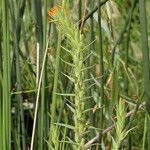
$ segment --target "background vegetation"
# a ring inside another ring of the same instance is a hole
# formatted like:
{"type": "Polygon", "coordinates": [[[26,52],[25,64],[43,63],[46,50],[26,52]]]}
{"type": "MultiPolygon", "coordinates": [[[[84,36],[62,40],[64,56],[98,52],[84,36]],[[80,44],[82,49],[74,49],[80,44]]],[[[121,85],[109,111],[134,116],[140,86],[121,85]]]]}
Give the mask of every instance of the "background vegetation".
{"type": "Polygon", "coordinates": [[[87,149],[96,150],[100,149],[107,150],[111,149],[146,150],[150,150],[150,122],[149,118],[150,110],[150,76],[149,49],[148,51],[150,20],[149,22],[150,11],[150,1],[140,0],[54,0],[1,0],[0,3],[0,145],[2,150],[34,150],[76,150],[87,149]]]}

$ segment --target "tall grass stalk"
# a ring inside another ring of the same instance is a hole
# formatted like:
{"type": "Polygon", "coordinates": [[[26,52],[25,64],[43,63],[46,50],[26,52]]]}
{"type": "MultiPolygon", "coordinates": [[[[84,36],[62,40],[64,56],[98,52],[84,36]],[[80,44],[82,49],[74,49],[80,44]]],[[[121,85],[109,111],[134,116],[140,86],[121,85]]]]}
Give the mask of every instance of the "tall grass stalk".
{"type": "Polygon", "coordinates": [[[36,105],[34,117],[34,123],[33,127],[31,144],[31,148],[32,150],[33,146],[34,141],[35,141],[35,148],[43,149],[44,133],[44,131],[46,123],[44,115],[45,107],[44,107],[46,100],[45,93],[46,95],[45,85],[46,87],[45,78],[45,71],[46,55],[45,57],[46,51],[46,28],[47,30],[46,21],[47,1],[44,1],[43,6],[42,5],[42,1],[40,0],[36,0],[38,1],[33,0],[32,3],[32,5],[36,30],[36,41],[39,45],[39,64],[43,64],[42,65],[38,65],[37,63],[37,67],[40,73],[37,77],[37,81],[38,81],[42,83],[38,83],[38,91],[36,100],[36,105]],[[34,140],[35,133],[35,128],[36,126],[38,130],[36,130],[36,137],[38,137],[34,140]],[[42,11],[43,7],[44,9],[43,15],[42,16],[42,11]],[[41,89],[40,93],[39,90],[39,89],[41,89]],[[41,72],[42,74],[41,76],[40,74],[41,72]],[[40,102],[40,106],[39,104],[40,102]],[[40,80],[41,78],[41,81],[40,80]],[[38,107],[39,106],[41,107],[38,107]]]}
{"type": "Polygon", "coordinates": [[[81,22],[82,14],[82,0],[79,0],[78,9],[78,20],[80,20],[81,22]]]}
{"type": "Polygon", "coordinates": [[[55,115],[56,113],[57,96],[57,94],[58,80],[59,72],[59,68],[60,58],[61,42],[61,34],[62,36],[61,30],[58,35],[57,51],[56,54],[55,67],[54,80],[53,89],[52,98],[52,102],[50,107],[51,113],[50,129],[49,139],[49,143],[52,144],[53,142],[55,149],[59,149],[58,148],[57,145],[58,147],[57,141],[58,143],[57,138],[57,132],[54,124],[56,121],[55,115]]]}
{"type": "MultiPolygon", "coordinates": [[[[104,70],[103,55],[103,43],[102,36],[103,38],[102,34],[101,19],[101,8],[100,3],[101,5],[101,0],[98,0],[98,37],[100,38],[98,38],[100,53],[100,77],[101,75],[100,83],[101,87],[100,85],[100,103],[99,101],[100,107],[103,107],[104,103],[104,70]]],[[[99,127],[101,130],[102,131],[104,122],[103,113],[103,108],[101,108],[100,113],[100,127],[99,127]]],[[[100,134],[100,139],[102,134],[102,133],[101,131],[100,134]]]]}
{"type": "MultiPolygon", "coordinates": [[[[48,115],[44,112],[46,112],[46,107],[45,109],[46,103],[47,100],[48,102],[48,98],[45,96],[47,95],[47,91],[45,87],[47,86],[46,81],[46,66],[47,62],[46,64],[47,59],[46,58],[48,57],[44,56],[46,57],[45,60],[43,60],[44,57],[40,59],[42,60],[45,61],[43,68],[42,86],[41,93],[41,100],[40,115],[40,127],[39,142],[37,142],[41,144],[39,146],[41,147],[38,149],[43,150],[43,148],[45,148],[43,144],[45,134],[44,134],[45,132],[43,131],[46,131],[46,117],[44,116],[48,115]]],[[[47,0],[45,0],[43,4],[44,13],[43,16],[43,32],[42,47],[42,54],[43,52],[43,55],[46,50],[47,33],[47,0]]]]}
{"type": "Polygon", "coordinates": [[[145,117],[144,128],[143,132],[143,136],[142,143],[143,141],[142,146],[142,150],[145,150],[146,137],[147,129],[147,117],[148,117],[146,113],[145,117]]]}
{"type": "Polygon", "coordinates": [[[1,115],[0,119],[1,125],[1,145],[2,143],[1,148],[4,150],[11,150],[11,97],[10,90],[11,84],[10,77],[11,79],[10,61],[10,48],[9,41],[10,43],[9,30],[9,14],[8,7],[9,9],[8,0],[2,0],[2,32],[3,36],[2,49],[3,73],[1,82],[2,86],[2,92],[3,90],[1,102],[1,115]]]}
{"type": "Polygon", "coordinates": [[[36,101],[35,109],[34,118],[33,128],[32,132],[32,136],[30,150],[33,150],[34,142],[35,135],[36,125],[37,120],[38,110],[39,103],[40,93],[42,81],[44,69],[45,64],[46,60],[47,53],[48,47],[48,41],[46,47],[46,48],[43,59],[42,67],[40,75],[38,87],[36,101]]]}
{"type": "Polygon", "coordinates": [[[134,11],[135,7],[137,3],[137,0],[133,0],[132,3],[132,5],[129,11],[124,24],[122,27],[121,32],[120,30],[119,36],[116,41],[113,47],[112,54],[112,62],[114,62],[114,59],[117,46],[120,44],[123,38],[124,33],[125,33],[129,23],[134,11]]]}
{"type": "MultiPolygon", "coordinates": [[[[143,59],[143,70],[144,84],[145,92],[144,97],[145,95],[146,109],[147,110],[149,117],[150,115],[150,91],[149,93],[150,89],[150,64],[149,57],[148,40],[147,24],[146,13],[145,4],[145,0],[139,0],[140,19],[141,29],[141,40],[143,59]]],[[[150,120],[148,116],[147,125],[147,135],[148,135],[147,139],[148,145],[148,149],[150,149],[150,120]]]]}
{"type": "MultiPolygon", "coordinates": [[[[12,1],[10,1],[11,20],[12,26],[14,30],[14,33],[13,37],[14,41],[12,42],[14,42],[14,46],[16,62],[15,66],[16,68],[16,77],[17,87],[17,91],[22,91],[21,80],[21,71],[20,67],[19,52],[19,34],[20,34],[18,26],[19,27],[20,27],[18,23],[18,20],[17,22],[15,18],[14,7],[12,1]]],[[[26,148],[25,130],[24,114],[23,105],[23,98],[21,93],[16,96],[16,97],[18,105],[18,114],[19,112],[18,119],[18,131],[20,131],[20,122],[21,124],[21,131],[18,138],[19,138],[18,140],[19,142],[22,136],[22,149],[25,150],[26,148]]],[[[19,17],[19,11],[20,7],[19,7],[17,16],[19,17]]],[[[19,19],[21,19],[20,17],[19,19]]],[[[21,146],[20,147],[21,149],[21,146]]]]}
{"type": "MultiPolygon", "coordinates": [[[[129,63],[128,65],[129,57],[129,51],[130,43],[131,29],[131,21],[132,17],[130,17],[126,33],[127,33],[127,35],[125,41],[125,66],[127,70],[129,65],[129,63]]],[[[124,82],[124,89],[125,95],[127,95],[128,97],[129,91],[129,83],[127,75],[125,75],[124,82]]],[[[131,135],[129,132],[128,141],[128,149],[131,150],[132,148],[132,140],[131,135]]],[[[127,107],[127,112],[130,110],[128,106],[127,107]]],[[[130,122],[130,118],[129,117],[127,121],[130,122]]]]}

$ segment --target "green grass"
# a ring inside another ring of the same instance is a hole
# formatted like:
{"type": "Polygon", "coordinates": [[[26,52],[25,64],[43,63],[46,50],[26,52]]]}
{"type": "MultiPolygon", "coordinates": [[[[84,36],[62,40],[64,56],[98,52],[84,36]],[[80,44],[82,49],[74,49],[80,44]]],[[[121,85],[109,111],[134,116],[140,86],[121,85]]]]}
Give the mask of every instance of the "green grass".
{"type": "Polygon", "coordinates": [[[89,149],[93,150],[100,149],[150,149],[150,132],[149,107],[150,103],[149,98],[150,82],[149,59],[149,33],[150,21],[147,19],[150,14],[150,2],[142,0],[125,1],[115,0],[81,0],[77,1],[65,0],[48,1],[37,0],[29,1],[2,0],[0,3],[0,144],[3,150],[24,150],[28,149],[35,150],[74,150],[89,149]],[[63,6],[58,9],[54,11],[50,18],[47,11],[54,6],[63,6]]]}

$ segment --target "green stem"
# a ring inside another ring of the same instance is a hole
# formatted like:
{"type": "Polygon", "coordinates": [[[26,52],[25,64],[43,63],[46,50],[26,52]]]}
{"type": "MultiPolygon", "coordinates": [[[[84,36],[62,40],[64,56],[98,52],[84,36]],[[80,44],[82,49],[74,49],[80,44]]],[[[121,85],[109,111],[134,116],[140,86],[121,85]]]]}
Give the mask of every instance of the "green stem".
{"type": "MultiPolygon", "coordinates": [[[[17,85],[17,89],[18,91],[22,91],[21,82],[21,72],[20,68],[19,55],[19,33],[17,33],[17,27],[16,27],[17,25],[14,14],[14,13],[13,9],[14,11],[13,3],[14,2],[10,1],[11,18],[12,25],[15,32],[14,33],[14,46],[16,61],[16,75],[17,85]]],[[[19,125],[20,123],[21,122],[21,126],[22,136],[21,134],[22,140],[22,146],[23,150],[27,149],[26,148],[25,130],[24,117],[23,103],[23,99],[21,94],[17,95],[18,104],[19,112],[20,116],[17,116],[21,118],[19,119],[18,117],[18,128],[20,125],[19,125]]],[[[18,14],[17,14],[18,16],[20,15],[18,14]]],[[[18,130],[20,130],[19,127],[18,130]]],[[[21,19],[20,17],[19,19],[21,19]]]]}
{"type": "Polygon", "coordinates": [[[78,20],[81,20],[82,18],[82,0],[79,0],[78,11],[78,20]]]}
{"type": "Polygon", "coordinates": [[[137,0],[135,0],[132,2],[132,6],[129,12],[124,24],[120,32],[119,36],[114,45],[112,52],[112,64],[114,61],[115,56],[116,48],[121,42],[123,38],[125,31],[126,33],[126,28],[127,28],[129,23],[134,11],[135,5],[136,7],[137,0]]]}
{"type": "MultiPolygon", "coordinates": [[[[150,65],[149,56],[148,41],[147,24],[146,14],[145,5],[145,0],[139,0],[140,19],[141,29],[141,41],[143,57],[143,73],[144,79],[145,95],[146,109],[148,113],[149,116],[150,114],[150,65]]],[[[147,133],[148,137],[148,142],[147,140],[148,144],[148,149],[150,149],[150,120],[148,117],[147,123],[148,131],[147,129],[148,135],[147,133]]]]}
{"type": "MultiPolygon", "coordinates": [[[[61,43],[61,30],[58,35],[57,51],[56,54],[55,67],[54,82],[53,87],[52,98],[52,102],[50,107],[51,115],[50,129],[49,140],[49,144],[53,144],[52,143],[54,144],[52,140],[52,133],[53,128],[55,131],[53,131],[54,133],[56,130],[54,128],[55,128],[54,124],[56,120],[55,121],[56,117],[56,109],[57,97],[57,93],[56,95],[57,91],[58,83],[59,69],[60,59],[61,43]]],[[[57,133],[54,134],[57,135],[57,133]]],[[[56,144],[55,146],[57,146],[56,144]]]]}
{"type": "MultiPolygon", "coordinates": [[[[46,99],[46,88],[45,90],[46,82],[46,70],[45,66],[47,65],[44,65],[43,74],[42,82],[41,97],[40,118],[40,126],[39,141],[39,149],[42,150],[44,145],[43,146],[44,136],[44,132],[46,129],[46,117],[44,115],[45,109],[44,105],[45,107],[46,99]]],[[[45,0],[44,3],[44,13],[43,17],[44,15],[43,20],[43,47],[42,45],[43,49],[42,47],[43,53],[44,53],[46,49],[46,33],[47,29],[46,31],[47,27],[47,0],[45,0]]],[[[46,58],[45,62],[47,60],[46,58]]],[[[43,59],[42,60],[43,62],[43,59]]]]}
{"type": "MultiPolygon", "coordinates": [[[[101,78],[100,83],[101,84],[100,89],[100,93],[101,99],[100,103],[101,107],[102,107],[103,107],[104,104],[104,70],[103,55],[103,48],[102,44],[103,44],[102,38],[102,34],[101,21],[101,8],[100,3],[101,5],[101,0],[99,0],[98,3],[98,32],[99,40],[100,56],[100,74],[101,78]]],[[[103,116],[103,108],[102,108],[101,108],[100,113],[100,130],[101,128],[100,137],[101,138],[103,126],[103,121],[104,123],[103,116]]]]}
{"type": "MultiPolygon", "coordinates": [[[[129,49],[130,39],[131,25],[131,21],[132,17],[130,17],[129,22],[129,24],[127,30],[127,35],[125,45],[125,65],[126,71],[128,69],[129,63],[128,65],[129,57],[129,49]]],[[[127,75],[125,75],[124,81],[124,85],[125,95],[128,96],[129,90],[128,91],[129,87],[129,83],[127,75]]],[[[132,140],[131,135],[129,132],[128,139],[128,149],[131,150],[132,148],[132,140]]],[[[130,108],[128,106],[127,108],[127,112],[129,112],[130,108]]],[[[130,122],[130,118],[128,118],[127,120],[128,124],[130,122]]]]}
{"type": "Polygon", "coordinates": [[[3,59],[3,75],[2,80],[3,90],[3,94],[2,101],[0,102],[2,105],[2,114],[1,118],[2,130],[2,142],[1,149],[6,150],[11,150],[11,94],[10,87],[11,83],[10,78],[11,77],[10,70],[10,58],[9,35],[9,23],[8,4],[8,0],[2,0],[2,24],[3,42],[3,47],[2,51],[3,59]]]}
{"type": "MultiPolygon", "coordinates": [[[[83,22],[81,21],[83,20],[79,21],[79,26],[80,26],[82,22],[83,24],[87,21],[85,20],[87,20],[98,10],[98,6],[96,6],[84,19],[84,21],[83,22]]],[[[110,0],[105,0],[101,2],[99,6],[102,6],[108,1],[110,0]]]]}
{"type": "MultiPolygon", "coordinates": [[[[90,18],[90,42],[88,43],[91,43],[87,53],[88,56],[93,50],[94,52],[94,43],[91,42],[93,42],[95,37],[94,32],[94,18],[92,15],[90,18]]],[[[95,106],[93,98],[89,98],[88,103],[87,101],[87,105],[88,109],[94,108],[94,104],[95,106]]],[[[92,113],[88,113],[88,117],[89,119],[90,125],[94,126],[94,114],[92,113]]],[[[86,77],[84,78],[89,79],[90,77],[91,70],[90,69],[86,69],[85,74],[86,77]]],[[[93,61],[91,57],[87,59],[86,62],[86,67],[87,67],[91,65],[93,61]]],[[[87,90],[86,95],[88,97],[90,97],[92,95],[92,91],[91,88],[87,90]]],[[[90,9],[92,10],[94,6],[94,2],[93,0],[89,0],[90,9]]],[[[93,83],[90,81],[86,83],[85,86],[86,87],[91,87],[89,86],[93,83]]],[[[90,133],[90,135],[91,139],[94,135],[94,133],[92,129],[90,133]]]]}
{"type": "Polygon", "coordinates": [[[74,113],[75,119],[75,139],[77,144],[76,149],[79,150],[83,149],[84,145],[84,140],[83,136],[84,132],[84,119],[85,119],[83,115],[84,107],[85,104],[84,99],[84,83],[83,85],[84,77],[83,66],[83,53],[81,47],[82,49],[81,40],[81,34],[77,31],[75,31],[75,35],[74,40],[76,44],[76,48],[74,52],[73,53],[73,60],[75,67],[74,66],[75,80],[75,84],[74,82],[75,90],[75,115],[74,113]]]}

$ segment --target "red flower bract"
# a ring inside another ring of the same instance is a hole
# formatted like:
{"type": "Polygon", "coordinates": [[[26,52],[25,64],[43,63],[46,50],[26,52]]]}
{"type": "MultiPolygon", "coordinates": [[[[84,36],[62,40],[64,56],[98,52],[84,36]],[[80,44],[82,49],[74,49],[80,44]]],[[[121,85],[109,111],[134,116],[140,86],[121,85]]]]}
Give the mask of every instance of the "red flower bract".
{"type": "Polygon", "coordinates": [[[48,13],[50,17],[53,17],[51,18],[55,17],[56,17],[56,16],[60,10],[63,10],[63,7],[61,6],[54,6],[53,8],[49,9],[48,13]]]}

